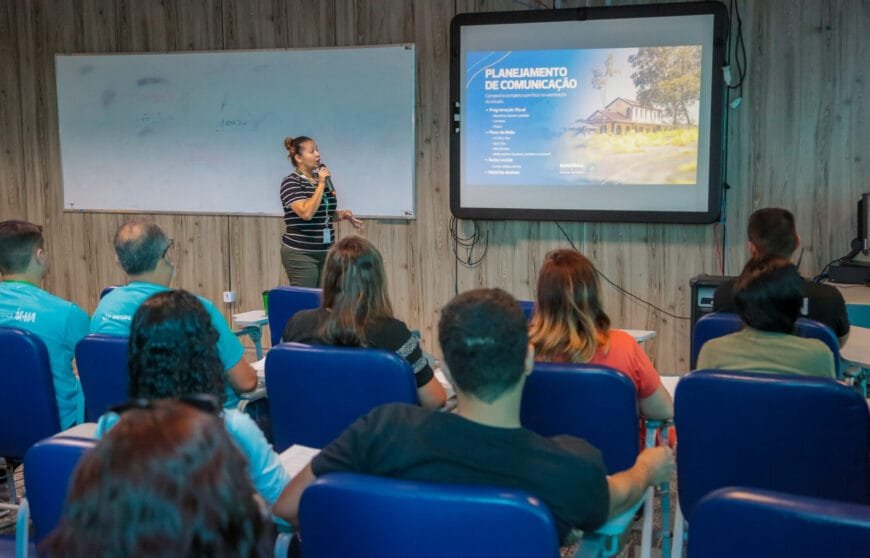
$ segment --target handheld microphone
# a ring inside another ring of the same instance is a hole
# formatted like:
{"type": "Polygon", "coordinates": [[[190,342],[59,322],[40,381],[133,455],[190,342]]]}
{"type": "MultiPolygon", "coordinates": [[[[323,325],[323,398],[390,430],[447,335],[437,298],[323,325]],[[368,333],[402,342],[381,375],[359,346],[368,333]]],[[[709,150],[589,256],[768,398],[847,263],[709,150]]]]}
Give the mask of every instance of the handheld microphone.
{"type": "MultiPolygon", "coordinates": [[[[333,192],[334,188],[330,176],[326,176],[326,186],[325,191],[328,192],[333,192]]],[[[322,161],[320,165],[318,168],[318,173],[321,168],[325,167],[325,165],[322,161]]]]}

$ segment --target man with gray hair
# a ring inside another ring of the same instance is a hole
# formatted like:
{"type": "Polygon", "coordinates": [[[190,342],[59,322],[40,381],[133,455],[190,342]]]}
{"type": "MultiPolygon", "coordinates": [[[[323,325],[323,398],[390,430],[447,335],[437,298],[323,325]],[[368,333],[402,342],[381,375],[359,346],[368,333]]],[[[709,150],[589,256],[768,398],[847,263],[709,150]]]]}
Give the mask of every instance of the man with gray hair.
{"type": "MultiPolygon", "coordinates": [[[[176,273],[171,258],[171,250],[173,242],[156,223],[145,221],[132,221],[122,225],[115,234],[114,245],[118,262],[128,276],[128,284],[113,290],[100,301],[91,320],[90,333],[125,336],[129,335],[132,318],[139,306],[153,294],[167,290],[176,273]]],[[[212,323],[219,334],[218,351],[227,374],[227,408],[235,408],[239,401],[238,394],[253,390],[257,384],[256,372],[244,358],[244,348],[229,327],[218,309],[207,299],[198,296],[210,315],[212,323]]]]}

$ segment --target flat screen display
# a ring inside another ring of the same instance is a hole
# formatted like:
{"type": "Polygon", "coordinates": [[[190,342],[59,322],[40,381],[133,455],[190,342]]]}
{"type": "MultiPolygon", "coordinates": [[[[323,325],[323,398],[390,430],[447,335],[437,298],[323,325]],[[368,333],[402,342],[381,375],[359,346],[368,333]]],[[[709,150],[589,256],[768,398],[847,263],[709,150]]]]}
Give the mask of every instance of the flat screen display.
{"type": "Polygon", "coordinates": [[[452,62],[451,85],[454,126],[451,135],[451,209],[457,217],[500,219],[571,219],[592,221],[711,222],[718,217],[721,192],[722,72],[725,14],[721,4],[706,3],[457,15],[451,29],[452,62]]]}

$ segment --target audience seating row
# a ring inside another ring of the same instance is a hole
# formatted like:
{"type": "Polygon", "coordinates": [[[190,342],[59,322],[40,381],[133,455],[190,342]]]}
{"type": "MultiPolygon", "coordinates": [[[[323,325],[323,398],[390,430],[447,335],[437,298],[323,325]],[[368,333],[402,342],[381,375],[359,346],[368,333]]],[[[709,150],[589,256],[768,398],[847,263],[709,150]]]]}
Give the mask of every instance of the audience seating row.
{"type": "MultiPolygon", "coordinates": [[[[675,556],[681,555],[683,514],[692,524],[689,555],[707,556],[701,542],[717,534],[705,526],[705,513],[727,513],[734,506],[759,508],[760,518],[778,505],[796,513],[795,524],[811,523],[818,530],[829,523],[851,518],[851,536],[866,540],[870,494],[870,417],[863,399],[845,386],[822,379],[713,371],[694,371],[679,382],[676,399],[676,420],[680,435],[680,487],[675,556]],[[727,485],[780,491],[793,496],[736,496],[730,492],[710,494],[727,485]],[[857,506],[796,499],[793,495],[853,503],[857,506]],[[722,503],[709,506],[706,499],[722,503]]],[[[279,450],[294,443],[322,447],[371,407],[390,401],[417,402],[413,375],[406,361],[386,351],[315,347],[287,343],[274,348],[267,357],[266,374],[274,425],[288,428],[274,436],[279,450]],[[314,366],[319,374],[292,374],[314,366]],[[345,394],[336,394],[336,386],[350,387],[345,394]],[[291,400],[281,400],[282,394],[290,394],[291,400]]],[[[610,472],[630,467],[639,451],[636,402],[632,383],[620,373],[597,367],[540,364],[529,378],[523,400],[523,424],[544,435],[567,433],[585,438],[601,449],[610,472]],[[612,413],[615,405],[630,406],[634,415],[612,413]],[[574,375],[584,382],[571,386],[574,375]],[[605,397],[606,389],[623,384],[605,397]]],[[[0,455],[22,460],[28,447],[60,430],[45,347],[37,337],[19,330],[0,328],[0,359],[13,370],[46,370],[45,374],[5,374],[0,419],[21,426],[0,437],[0,455]],[[46,417],[22,424],[17,416],[46,417]]],[[[105,376],[93,376],[93,385],[115,395],[90,395],[85,374],[81,375],[91,422],[107,407],[126,398],[126,339],[90,336],[76,350],[79,369],[100,370],[105,376]]],[[[402,482],[382,480],[380,485],[350,475],[320,479],[302,501],[314,507],[321,493],[361,492],[365,498],[402,499],[402,482]]],[[[446,504],[453,498],[481,503],[493,500],[487,493],[416,486],[421,502],[430,497],[446,504]]],[[[515,494],[503,502],[508,506],[530,501],[530,509],[514,510],[529,526],[529,540],[547,531],[532,525],[549,513],[527,495],[515,494]]],[[[277,314],[319,305],[319,289],[306,289],[309,303],[287,311],[278,288],[269,294],[270,320],[287,322],[277,314]]],[[[820,334],[815,323],[803,324],[804,335],[822,339],[838,354],[836,340],[826,328],[820,334]]],[[[36,486],[38,472],[27,479],[30,500],[46,497],[36,486]]],[[[408,516],[399,501],[384,504],[385,515],[408,516]]],[[[708,317],[714,327],[730,327],[731,321],[720,316],[708,317]]],[[[33,515],[38,539],[48,533],[37,525],[50,523],[33,515]]],[[[692,340],[694,358],[704,335],[703,330],[692,340]]],[[[83,444],[62,440],[66,452],[83,444]]],[[[479,535],[485,531],[465,521],[472,534],[479,535]]],[[[280,327],[273,327],[273,343],[280,340],[280,327]]],[[[338,544],[334,529],[323,529],[338,544]]],[[[58,508],[44,516],[58,518],[58,508]]],[[[56,459],[59,468],[70,460],[56,459]]]]}

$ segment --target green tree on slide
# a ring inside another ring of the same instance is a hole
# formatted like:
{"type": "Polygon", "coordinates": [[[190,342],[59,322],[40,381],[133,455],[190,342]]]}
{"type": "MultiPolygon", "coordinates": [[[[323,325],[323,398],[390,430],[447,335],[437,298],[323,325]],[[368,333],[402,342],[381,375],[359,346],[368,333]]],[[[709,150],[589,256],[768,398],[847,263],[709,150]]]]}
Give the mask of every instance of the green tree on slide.
{"type": "Polygon", "coordinates": [[[629,56],[629,61],[635,70],[631,77],[638,90],[638,101],[643,105],[658,107],[664,111],[665,116],[671,119],[674,126],[682,123],[689,127],[693,125],[687,106],[697,100],[700,94],[701,46],[679,46],[677,47],[649,47],[639,48],[637,54],[629,56]]]}

